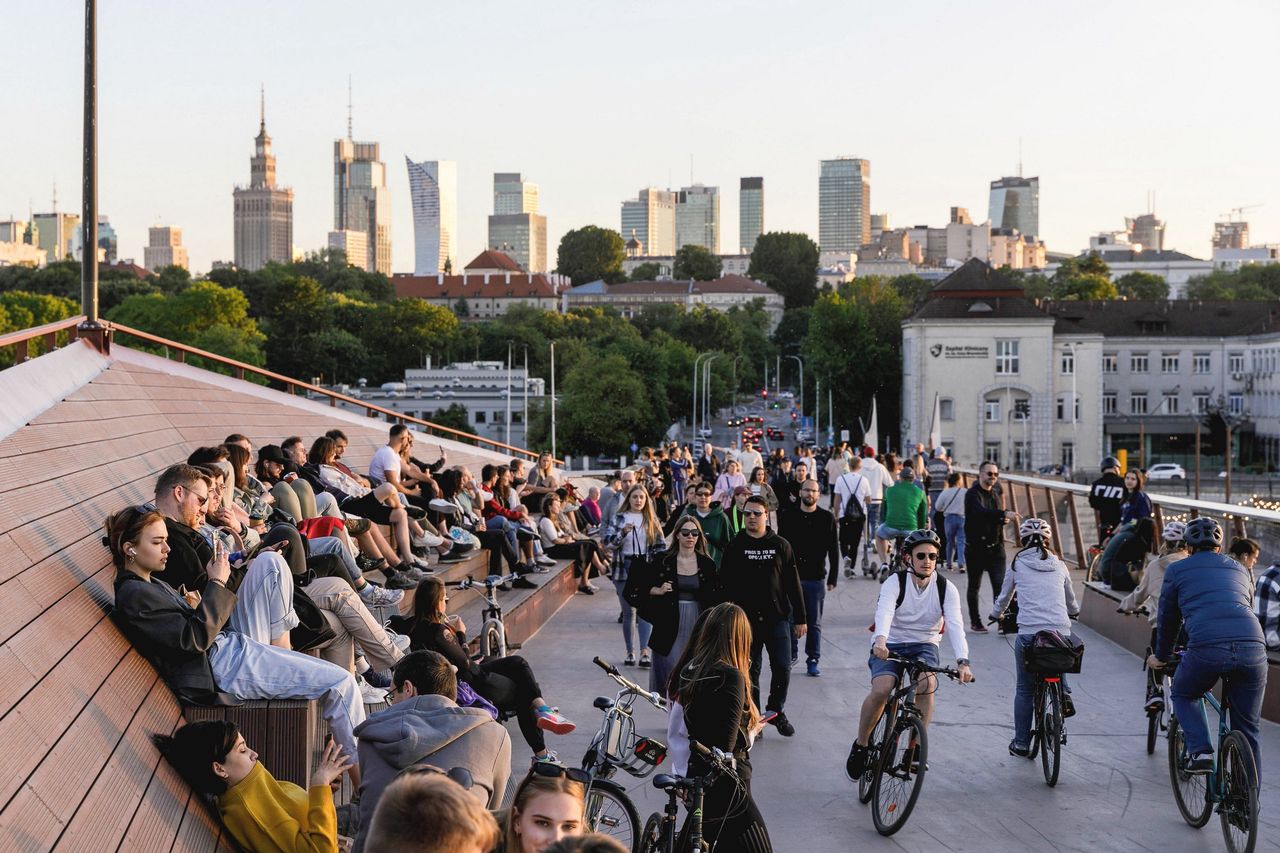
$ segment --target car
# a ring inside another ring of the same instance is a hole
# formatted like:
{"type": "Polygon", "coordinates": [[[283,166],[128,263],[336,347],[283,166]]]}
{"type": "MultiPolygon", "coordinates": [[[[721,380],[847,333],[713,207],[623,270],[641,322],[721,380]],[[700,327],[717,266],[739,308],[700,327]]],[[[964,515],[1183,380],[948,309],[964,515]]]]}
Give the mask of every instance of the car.
{"type": "Polygon", "coordinates": [[[775,427],[769,427],[766,431],[767,437],[771,440],[783,440],[785,436],[782,430],[775,427]]]}
{"type": "Polygon", "coordinates": [[[726,427],[736,427],[742,424],[742,418],[731,418],[726,421],[726,427]]]}
{"type": "Polygon", "coordinates": [[[705,427],[698,430],[698,437],[704,439],[710,439],[713,435],[713,431],[710,427],[705,427]]]}
{"type": "Polygon", "coordinates": [[[1174,463],[1158,463],[1147,469],[1146,476],[1149,482],[1180,482],[1186,479],[1186,471],[1181,465],[1174,463]]]}

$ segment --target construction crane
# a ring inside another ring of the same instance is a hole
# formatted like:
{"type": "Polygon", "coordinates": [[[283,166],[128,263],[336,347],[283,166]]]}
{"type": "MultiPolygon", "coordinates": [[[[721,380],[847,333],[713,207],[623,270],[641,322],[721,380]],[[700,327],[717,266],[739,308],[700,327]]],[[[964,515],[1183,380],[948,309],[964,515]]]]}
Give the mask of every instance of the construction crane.
{"type": "Polygon", "coordinates": [[[1230,222],[1242,220],[1244,211],[1261,207],[1262,203],[1236,207],[1232,208],[1228,213],[1220,214],[1219,217],[1225,217],[1225,221],[1230,222]]]}

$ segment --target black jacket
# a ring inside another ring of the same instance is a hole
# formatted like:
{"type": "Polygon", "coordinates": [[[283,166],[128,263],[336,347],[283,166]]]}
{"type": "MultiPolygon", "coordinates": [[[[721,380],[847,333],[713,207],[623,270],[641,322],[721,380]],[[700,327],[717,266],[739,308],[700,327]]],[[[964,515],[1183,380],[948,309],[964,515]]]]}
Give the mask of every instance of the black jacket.
{"type": "Polygon", "coordinates": [[[236,595],[218,583],[206,584],[199,607],[192,609],[165,581],[153,580],[149,583],[131,572],[120,572],[114,583],[115,603],[112,618],[137,650],[155,667],[171,690],[184,702],[205,705],[239,705],[239,700],[218,690],[207,655],[235,606],[236,595]]]}
{"type": "Polygon", "coordinates": [[[721,467],[719,461],[713,454],[709,458],[705,453],[698,457],[697,467],[697,471],[702,481],[714,484],[714,483],[720,472],[721,467]]]}
{"type": "MultiPolygon", "coordinates": [[[[708,747],[718,748],[735,756],[739,764],[739,775],[749,780],[750,765],[747,761],[748,740],[746,706],[749,686],[738,670],[727,664],[717,664],[707,673],[708,683],[699,687],[696,700],[685,711],[685,722],[690,738],[708,747]]],[[[690,758],[690,771],[705,772],[705,766],[696,755],[690,758]]]]}
{"type": "MultiPolygon", "coordinates": [[[[640,570],[630,572],[624,593],[629,603],[637,608],[641,617],[653,625],[649,646],[655,653],[665,655],[670,653],[679,629],[679,601],[676,563],[679,547],[669,550],[651,563],[640,561],[640,570]],[[650,595],[650,588],[661,586],[665,582],[672,583],[672,592],[659,596],[650,595]]],[[[697,554],[699,589],[697,596],[700,612],[723,600],[716,566],[712,557],[697,554]]]]}
{"type": "Polygon", "coordinates": [[[1004,545],[1003,531],[1004,523],[1004,507],[1000,496],[994,489],[987,491],[976,484],[967,489],[965,496],[965,532],[966,550],[981,554],[1003,553],[1004,545]]]}
{"type": "Polygon", "coordinates": [[[838,544],[835,519],[830,511],[820,508],[807,513],[798,508],[783,508],[779,515],[779,534],[791,544],[799,576],[802,580],[823,580],[825,575],[827,586],[835,586],[838,575],[838,544]],[[824,562],[827,566],[824,573],[824,562]]]}
{"type": "Polygon", "coordinates": [[[1092,483],[1089,495],[1089,505],[1098,512],[1103,523],[1113,526],[1119,523],[1121,515],[1121,507],[1124,495],[1124,480],[1116,473],[1105,473],[1092,483]]]}
{"type": "MultiPolygon", "coordinates": [[[[175,591],[182,585],[189,591],[205,592],[208,581],[206,568],[213,555],[213,549],[207,540],[197,531],[182,523],[166,517],[165,521],[170,551],[164,571],[152,574],[153,579],[164,581],[175,591]]],[[[239,568],[233,567],[226,586],[231,592],[236,592],[247,571],[247,560],[239,568]]]]}
{"type": "Polygon", "coordinates": [[[793,616],[797,624],[807,622],[805,608],[793,551],[789,543],[770,529],[757,539],[743,530],[730,542],[722,556],[719,573],[725,599],[741,606],[755,629],[769,627],[778,621],[793,616]]]}

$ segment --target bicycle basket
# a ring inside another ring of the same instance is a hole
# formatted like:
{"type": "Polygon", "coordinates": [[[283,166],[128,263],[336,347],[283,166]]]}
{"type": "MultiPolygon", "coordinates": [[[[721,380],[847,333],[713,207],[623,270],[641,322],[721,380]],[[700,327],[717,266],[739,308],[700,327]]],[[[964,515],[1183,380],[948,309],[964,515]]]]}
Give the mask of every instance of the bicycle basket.
{"type": "Polygon", "coordinates": [[[648,776],[666,757],[666,746],[656,739],[649,737],[637,737],[632,717],[628,714],[613,714],[609,719],[601,746],[610,764],[623,768],[629,774],[638,778],[648,776]]]}
{"type": "Polygon", "coordinates": [[[1024,648],[1024,663],[1028,672],[1036,674],[1047,674],[1080,673],[1085,644],[1071,636],[1066,637],[1055,631],[1040,631],[1033,638],[1031,643],[1024,648]]]}

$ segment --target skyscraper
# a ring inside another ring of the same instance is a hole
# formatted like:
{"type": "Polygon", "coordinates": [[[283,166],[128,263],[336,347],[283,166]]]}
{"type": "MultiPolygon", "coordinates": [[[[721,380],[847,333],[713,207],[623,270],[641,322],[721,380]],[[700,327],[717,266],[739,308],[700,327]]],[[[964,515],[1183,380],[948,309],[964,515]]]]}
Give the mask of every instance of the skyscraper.
{"type": "Polygon", "coordinates": [[[415,231],[415,275],[432,275],[444,272],[446,264],[453,273],[459,273],[457,254],[457,180],[456,162],[451,161],[429,161],[415,162],[406,156],[415,231]]]}
{"type": "Polygon", "coordinates": [[[538,184],[522,180],[521,173],[494,173],[494,214],[488,218],[488,247],[509,255],[526,273],[544,273],[547,269],[547,242],[546,217],[538,214],[538,184]]]}
{"type": "Polygon", "coordinates": [[[676,225],[675,221],[676,193],[649,187],[639,191],[637,199],[622,201],[621,217],[622,235],[625,241],[634,235],[644,246],[647,256],[674,256],[676,249],[676,225]]]}
{"type": "Polygon", "coordinates": [[[370,272],[378,272],[389,276],[391,272],[391,207],[390,192],[386,184],[385,165],[379,159],[379,144],[375,142],[356,142],[350,139],[350,123],[347,138],[336,140],[334,144],[334,231],[358,231],[366,234],[368,248],[365,269],[370,272]]]}
{"type": "Polygon", "coordinates": [[[233,192],[234,204],[234,259],[237,267],[252,271],[260,269],[270,262],[289,263],[292,259],[292,219],[293,189],[276,185],[276,161],[271,148],[271,139],[265,131],[265,101],[263,96],[260,118],[260,131],[255,140],[255,152],[251,160],[251,180],[248,187],[236,187],[233,192]]]}
{"type": "Polygon", "coordinates": [[[841,156],[837,159],[821,161],[819,189],[819,243],[821,251],[856,252],[870,241],[870,165],[868,160],[841,156]]]}
{"type": "Polygon", "coordinates": [[[182,245],[182,233],[180,228],[164,226],[151,226],[149,230],[149,243],[144,249],[144,267],[152,272],[157,272],[165,267],[174,266],[189,269],[188,252],[182,245]]]}
{"type": "Polygon", "coordinates": [[[762,177],[742,177],[740,181],[740,203],[739,226],[740,231],[739,250],[744,253],[752,253],[757,239],[764,230],[764,193],[762,177]]]}
{"type": "Polygon", "coordinates": [[[676,235],[675,246],[677,251],[685,245],[696,245],[704,247],[714,254],[720,254],[720,199],[718,187],[709,187],[699,184],[680,189],[676,199],[676,235]]]}
{"type": "Polygon", "coordinates": [[[1018,177],[1006,177],[990,182],[989,218],[993,229],[1016,229],[1031,240],[1039,236],[1039,177],[1024,178],[1018,177]]]}
{"type": "Polygon", "coordinates": [[[37,246],[46,253],[46,262],[52,263],[64,260],[73,255],[75,244],[75,235],[80,226],[80,216],[73,214],[55,212],[45,214],[34,214],[31,223],[37,237],[37,246]]]}
{"type": "Polygon", "coordinates": [[[1140,244],[1144,250],[1152,250],[1161,251],[1164,247],[1164,238],[1166,223],[1156,217],[1154,213],[1146,213],[1135,217],[1126,217],[1126,225],[1131,243],[1140,244]]]}

